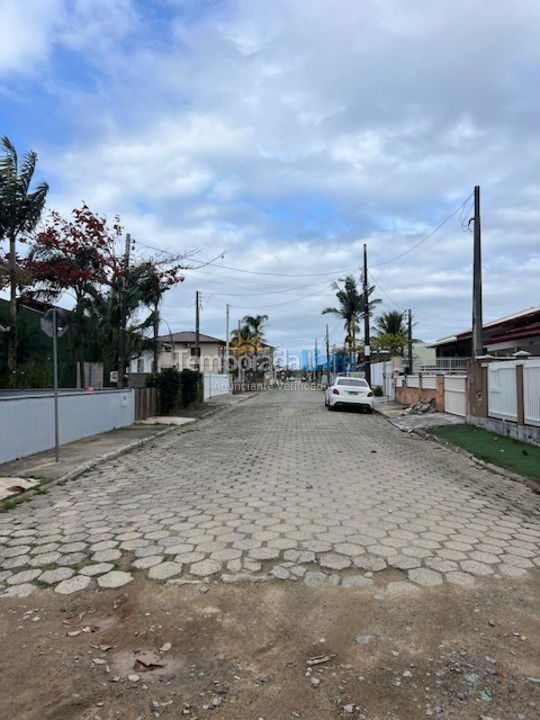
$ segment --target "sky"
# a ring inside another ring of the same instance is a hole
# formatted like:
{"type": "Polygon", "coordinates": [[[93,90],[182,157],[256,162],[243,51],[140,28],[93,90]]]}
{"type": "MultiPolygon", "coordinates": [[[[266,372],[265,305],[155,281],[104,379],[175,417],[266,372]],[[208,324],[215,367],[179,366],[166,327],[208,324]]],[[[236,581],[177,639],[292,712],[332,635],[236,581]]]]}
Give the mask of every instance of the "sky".
{"type": "Polygon", "coordinates": [[[66,214],[83,203],[112,220],[117,213],[136,242],[136,254],[192,253],[184,282],[165,295],[162,332],[194,329],[195,290],[202,292],[201,332],[225,336],[225,305],[229,303],[232,327],[243,315],[268,314],[266,341],[292,353],[321,342],[328,322],[331,344],[343,343],[343,323],[320,310],[335,303],[331,281],[359,272],[365,242],[380,312],[412,308],[415,337],[428,341],[471,327],[472,233],[468,230],[474,185],[481,186],[484,301],[485,321],[540,304],[540,101],[540,3],[536,0],[281,0],[0,0],[0,135],[7,135],[21,152],[34,149],[40,158],[37,177],[50,183],[48,206],[66,214]]]}

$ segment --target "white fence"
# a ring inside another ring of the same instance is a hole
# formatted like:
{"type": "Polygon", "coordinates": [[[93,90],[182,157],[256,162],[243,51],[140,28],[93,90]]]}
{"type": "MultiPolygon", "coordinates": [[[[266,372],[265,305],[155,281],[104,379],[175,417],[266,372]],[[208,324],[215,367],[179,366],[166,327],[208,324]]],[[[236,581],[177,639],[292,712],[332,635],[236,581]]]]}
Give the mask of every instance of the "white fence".
{"type": "MultiPolygon", "coordinates": [[[[0,464],[19,458],[54,448],[54,400],[51,391],[20,391],[0,394],[0,464]]],[[[134,392],[130,389],[93,392],[75,391],[61,391],[59,397],[59,433],[60,445],[134,423],[134,392]]]]}
{"type": "Polygon", "coordinates": [[[205,373],[203,376],[204,390],[204,399],[205,401],[213,397],[228,394],[231,392],[229,376],[226,374],[209,374],[205,373]]]}
{"type": "Polygon", "coordinates": [[[445,412],[461,416],[466,416],[467,412],[467,377],[462,375],[444,375],[444,406],[445,412]]]}
{"type": "Polygon", "coordinates": [[[510,361],[501,361],[488,364],[488,415],[495,418],[512,421],[517,421],[517,392],[515,363],[510,361]]]}
{"type": "Polygon", "coordinates": [[[535,425],[540,425],[540,359],[532,359],[524,363],[524,373],[523,377],[524,389],[524,418],[526,424],[535,425]]]}
{"type": "Polygon", "coordinates": [[[422,385],[424,389],[433,390],[437,389],[437,379],[435,375],[422,375],[422,385]]]}
{"type": "Polygon", "coordinates": [[[384,362],[373,363],[371,366],[371,383],[372,389],[379,385],[383,390],[384,395],[392,398],[394,394],[393,389],[393,365],[392,361],[382,361],[384,362]]]}

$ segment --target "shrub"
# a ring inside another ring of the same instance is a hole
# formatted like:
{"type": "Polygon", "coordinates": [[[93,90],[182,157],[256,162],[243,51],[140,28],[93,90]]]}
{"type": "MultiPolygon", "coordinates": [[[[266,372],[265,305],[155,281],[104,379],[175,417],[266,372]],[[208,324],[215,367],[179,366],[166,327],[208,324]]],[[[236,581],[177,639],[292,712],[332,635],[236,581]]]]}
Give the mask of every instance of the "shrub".
{"type": "Polygon", "coordinates": [[[156,387],[159,391],[159,398],[160,413],[166,415],[171,413],[174,409],[188,407],[188,406],[202,402],[202,377],[201,373],[187,369],[185,369],[180,372],[175,368],[167,368],[162,370],[158,373],[154,373],[147,378],[146,383],[146,387],[156,387]]]}
{"type": "Polygon", "coordinates": [[[378,397],[382,397],[384,395],[382,387],[380,385],[376,385],[373,390],[374,396],[378,397]]]}
{"type": "Polygon", "coordinates": [[[188,369],[183,369],[180,374],[181,382],[181,401],[182,407],[187,407],[191,405],[199,403],[203,401],[202,373],[188,369]]]}
{"type": "Polygon", "coordinates": [[[181,374],[174,368],[162,369],[159,373],[154,373],[147,378],[146,383],[146,387],[156,387],[159,391],[159,401],[160,413],[165,415],[169,414],[172,410],[180,405],[181,374]]]}

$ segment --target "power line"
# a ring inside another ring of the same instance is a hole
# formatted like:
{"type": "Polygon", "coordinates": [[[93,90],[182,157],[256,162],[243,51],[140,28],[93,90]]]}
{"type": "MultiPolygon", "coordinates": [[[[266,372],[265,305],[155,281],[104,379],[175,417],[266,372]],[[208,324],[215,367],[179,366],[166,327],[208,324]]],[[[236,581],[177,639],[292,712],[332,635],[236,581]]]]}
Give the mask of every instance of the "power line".
{"type": "MultiPolygon", "coordinates": [[[[223,252],[214,259],[209,261],[199,260],[192,258],[191,262],[201,263],[201,267],[190,268],[194,271],[202,270],[202,266],[209,266],[221,268],[234,272],[238,272],[251,275],[278,277],[321,277],[338,276],[345,273],[356,272],[359,268],[328,271],[321,273],[283,273],[267,271],[248,270],[244,268],[238,268],[215,262],[215,260],[224,256],[223,252]]],[[[372,265],[372,267],[379,267],[387,265],[398,260],[412,252],[432,237],[453,217],[466,206],[473,195],[469,195],[459,206],[448,215],[431,231],[413,246],[401,253],[384,261],[372,265]]],[[[170,251],[139,242],[139,245],[155,251],[175,255],[170,251]]]]}
{"type": "Polygon", "coordinates": [[[374,267],[380,267],[396,261],[412,252],[429,239],[439,230],[454,216],[461,210],[470,199],[472,195],[469,195],[462,203],[431,231],[413,246],[407,250],[385,261],[371,265],[374,267]]]}

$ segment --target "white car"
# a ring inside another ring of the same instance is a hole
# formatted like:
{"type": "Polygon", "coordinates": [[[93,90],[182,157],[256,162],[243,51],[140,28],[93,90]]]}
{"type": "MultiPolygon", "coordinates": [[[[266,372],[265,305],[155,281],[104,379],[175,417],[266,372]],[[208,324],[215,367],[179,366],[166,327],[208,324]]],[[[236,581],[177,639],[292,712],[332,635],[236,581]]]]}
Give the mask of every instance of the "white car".
{"type": "Polygon", "coordinates": [[[340,406],[354,406],[362,408],[370,414],[373,410],[373,393],[369,385],[366,380],[355,377],[338,377],[333,382],[325,391],[325,404],[328,410],[333,410],[340,406]]]}

